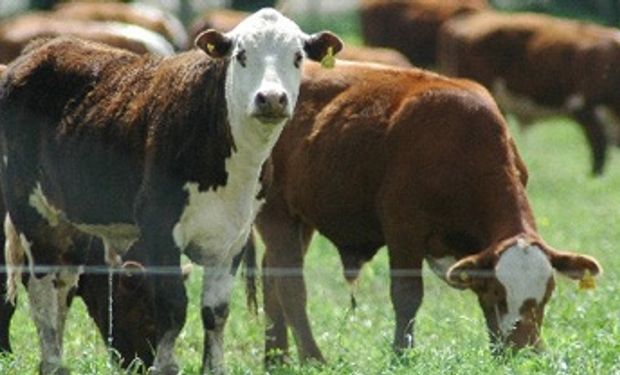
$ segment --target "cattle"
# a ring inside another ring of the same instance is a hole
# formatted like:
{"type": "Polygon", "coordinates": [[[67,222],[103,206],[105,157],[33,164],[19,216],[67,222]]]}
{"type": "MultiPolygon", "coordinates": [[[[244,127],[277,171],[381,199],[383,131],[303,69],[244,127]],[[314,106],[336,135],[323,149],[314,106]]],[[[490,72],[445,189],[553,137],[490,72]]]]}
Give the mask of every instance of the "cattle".
{"type": "Polygon", "coordinates": [[[393,48],[403,53],[414,65],[426,67],[435,65],[435,60],[437,44],[437,33],[442,24],[450,18],[487,9],[489,6],[486,0],[365,0],[361,2],[360,17],[363,37],[366,45],[393,48]]]}
{"type": "MultiPolygon", "coordinates": [[[[177,51],[185,50],[189,47],[189,39],[186,31],[182,23],[174,16],[155,7],[144,4],[130,4],[103,2],[98,3],[78,1],[60,4],[56,5],[53,9],[54,15],[66,19],[70,19],[87,21],[118,22],[139,26],[163,36],[168,42],[172,44],[177,51]]],[[[223,32],[228,30],[212,27],[212,28],[223,32]]]]}
{"type": "Polygon", "coordinates": [[[339,251],[346,279],[352,283],[358,276],[362,265],[372,258],[381,246],[387,245],[390,270],[390,294],[396,318],[393,346],[398,353],[412,346],[415,317],[423,297],[422,264],[424,260],[444,280],[454,287],[469,289],[476,293],[486,321],[491,341],[497,348],[519,348],[539,345],[544,308],[554,289],[553,269],[574,279],[601,273],[601,268],[595,259],[588,256],[555,250],[540,237],[525,190],[527,171],[518,153],[505,121],[489,93],[481,86],[471,81],[452,79],[417,69],[402,69],[342,61],[334,70],[325,71],[309,64],[304,72],[298,109],[272,151],[273,179],[255,223],[266,249],[263,261],[264,310],[268,321],[265,346],[267,364],[281,361],[288,351],[287,326],[293,332],[300,360],[325,360],[314,339],[306,309],[306,291],[302,274],[287,271],[300,269],[313,233],[317,231],[331,241],[339,251]]]}
{"type": "Polygon", "coordinates": [[[515,114],[524,124],[540,118],[563,114],[575,120],[585,133],[592,154],[592,174],[599,175],[603,172],[607,153],[607,137],[604,125],[609,124],[618,129],[618,121],[614,119],[620,114],[620,96],[617,89],[620,78],[620,30],[575,21],[571,21],[533,13],[507,14],[485,12],[448,21],[440,31],[438,58],[439,68],[445,74],[476,79],[492,91],[504,111],[515,114]]]}
{"type": "Polygon", "coordinates": [[[303,57],[319,60],[342,49],[342,41],[330,32],[304,34],[296,24],[272,9],[264,9],[247,18],[228,34],[209,30],[196,37],[196,49],[169,58],[136,54],[87,41],[66,37],[34,42],[7,69],[0,82],[0,180],[8,213],[4,222],[8,248],[26,254],[30,276],[27,288],[41,347],[40,373],[47,374],[67,371],[62,364],[62,328],[67,307],[64,302],[71,286],[77,284],[77,275],[71,268],[51,273],[37,271],[39,266],[55,267],[72,244],[64,232],[75,230],[102,238],[108,263],[118,263],[118,257],[131,250],[147,271],[144,291],[154,300],[155,352],[153,371],[166,374],[179,372],[173,352],[175,341],[185,321],[187,300],[180,267],[180,255],[184,253],[205,268],[202,301],[202,318],[205,331],[204,371],[223,372],[223,333],[233,281],[233,259],[240,253],[261,200],[257,196],[261,187],[260,172],[287,119],[291,117],[297,101],[303,57]]]}
{"type": "Polygon", "coordinates": [[[170,55],[174,53],[174,47],[160,35],[156,33],[138,26],[121,23],[86,21],[61,18],[53,13],[45,13],[41,12],[27,14],[8,19],[0,23],[0,63],[8,63],[17,57],[25,46],[31,41],[38,38],[47,37],[64,36],[68,35],[103,43],[142,54],[147,53],[153,53],[163,55],[170,55]]]}
{"type": "MultiPolygon", "coordinates": [[[[396,50],[389,48],[379,48],[375,47],[346,45],[339,54],[339,59],[358,61],[380,63],[400,67],[412,67],[410,61],[401,53],[396,50]]],[[[201,32],[209,28],[220,30],[229,30],[233,28],[240,22],[250,14],[246,12],[226,9],[219,9],[206,12],[195,20],[190,28],[191,30],[190,35],[197,35],[201,32]]]]}

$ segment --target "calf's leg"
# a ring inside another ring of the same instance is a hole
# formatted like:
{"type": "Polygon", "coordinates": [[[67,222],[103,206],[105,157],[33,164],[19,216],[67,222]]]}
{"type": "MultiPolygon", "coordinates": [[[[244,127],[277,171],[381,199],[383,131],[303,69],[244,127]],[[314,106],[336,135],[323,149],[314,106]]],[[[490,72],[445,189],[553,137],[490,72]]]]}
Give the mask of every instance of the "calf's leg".
{"type": "Polygon", "coordinates": [[[413,347],[414,341],[414,326],[415,316],[422,302],[423,296],[423,282],[421,273],[422,263],[422,259],[418,256],[414,256],[412,242],[406,240],[406,236],[395,236],[387,238],[387,244],[389,253],[390,275],[390,295],[395,313],[396,322],[393,345],[394,350],[400,354],[405,350],[413,347]]]}
{"type": "MultiPolygon", "coordinates": [[[[234,283],[236,272],[244,254],[242,250],[232,258],[228,257],[217,264],[204,267],[202,303],[202,317],[204,332],[203,365],[203,374],[221,374],[225,372],[224,361],[224,331],[229,313],[230,300],[234,283]]],[[[235,248],[241,249],[237,245],[235,248]]]]}
{"type": "MultiPolygon", "coordinates": [[[[9,301],[6,299],[5,292],[7,290],[6,275],[6,265],[5,261],[4,250],[0,251],[0,331],[0,353],[9,353],[12,351],[10,343],[10,323],[15,311],[15,301],[9,301]]],[[[0,239],[0,243],[4,244],[4,236],[2,235],[0,239]]]]}
{"type": "Polygon", "coordinates": [[[274,325],[266,333],[275,335],[275,340],[266,341],[267,355],[275,350],[281,353],[286,351],[286,346],[280,347],[285,341],[284,335],[285,331],[282,325],[281,316],[283,315],[287,325],[292,329],[296,344],[300,361],[304,362],[310,360],[325,362],[324,358],[314,338],[306,310],[306,288],[302,272],[303,268],[303,260],[312,231],[289,219],[278,223],[272,222],[268,224],[263,222],[257,224],[267,247],[264,262],[266,266],[263,271],[267,274],[268,281],[265,285],[265,297],[271,311],[265,311],[272,315],[268,317],[274,325]],[[274,294],[278,303],[273,300],[274,294]],[[276,308],[281,306],[281,312],[276,308]]]}
{"type": "Polygon", "coordinates": [[[574,113],[573,116],[575,119],[581,126],[584,132],[589,145],[592,157],[592,175],[602,175],[606,160],[608,143],[603,124],[599,120],[590,106],[588,106],[583,109],[574,113]]]}

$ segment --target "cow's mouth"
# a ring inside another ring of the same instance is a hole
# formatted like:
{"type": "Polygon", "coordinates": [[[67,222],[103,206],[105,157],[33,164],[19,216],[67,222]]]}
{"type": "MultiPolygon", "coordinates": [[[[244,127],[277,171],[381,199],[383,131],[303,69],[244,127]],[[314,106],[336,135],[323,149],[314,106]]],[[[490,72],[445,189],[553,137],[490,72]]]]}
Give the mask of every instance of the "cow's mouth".
{"type": "Polygon", "coordinates": [[[258,113],[251,116],[256,119],[260,122],[264,124],[276,125],[288,119],[290,117],[286,114],[282,113],[258,113]]]}

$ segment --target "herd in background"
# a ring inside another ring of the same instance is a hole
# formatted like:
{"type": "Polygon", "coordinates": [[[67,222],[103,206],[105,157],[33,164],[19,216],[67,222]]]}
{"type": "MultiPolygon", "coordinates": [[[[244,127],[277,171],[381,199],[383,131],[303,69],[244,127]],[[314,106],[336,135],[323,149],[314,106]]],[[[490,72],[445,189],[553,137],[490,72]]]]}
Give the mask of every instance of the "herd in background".
{"type": "MultiPolygon", "coordinates": [[[[581,127],[590,149],[593,175],[602,175],[609,154],[608,146],[620,143],[620,95],[615,88],[619,81],[620,31],[614,28],[541,14],[527,13],[508,14],[494,11],[486,0],[363,0],[359,10],[362,34],[366,46],[346,46],[339,57],[343,59],[381,63],[401,67],[417,66],[431,68],[450,76],[470,78],[481,83],[490,90],[504,112],[515,115],[524,127],[538,119],[559,115],[570,117],[581,127]]],[[[173,16],[156,8],[140,4],[71,2],[58,4],[52,11],[33,12],[4,20],[0,25],[0,63],[5,64],[14,59],[31,39],[47,36],[71,35],[105,43],[139,53],[147,52],[167,55],[189,48],[193,39],[199,32],[208,28],[229,31],[247,16],[246,12],[225,9],[208,11],[195,19],[187,29],[173,16]]]]}
{"type": "Polygon", "coordinates": [[[586,22],[533,13],[504,13],[493,10],[485,0],[447,0],[443,1],[425,0],[364,0],[360,11],[364,40],[371,45],[395,48],[406,55],[414,65],[433,67],[443,74],[473,79],[485,85],[492,93],[504,112],[515,115],[524,126],[538,119],[562,114],[573,119],[582,129],[590,149],[593,175],[602,175],[607,158],[609,145],[617,144],[620,127],[620,100],[617,88],[620,81],[620,30],[586,22]]]}
{"type": "MultiPolygon", "coordinates": [[[[266,330],[265,353],[267,362],[281,362],[288,354],[287,328],[292,329],[301,360],[325,360],[314,339],[305,307],[306,299],[303,276],[281,277],[268,268],[300,268],[314,230],[328,237],[338,248],[348,281],[355,280],[363,264],[372,258],[380,246],[387,245],[392,269],[391,296],[397,318],[393,346],[398,352],[412,346],[413,320],[423,297],[421,276],[407,271],[420,269],[424,260],[451,286],[471,289],[478,294],[493,345],[538,346],[544,308],[553,288],[550,266],[574,279],[582,278],[586,270],[595,276],[602,268],[590,257],[554,250],[540,238],[525,193],[527,173],[493,97],[504,111],[515,114],[526,123],[538,117],[566,114],[582,126],[591,149],[594,175],[603,172],[608,145],[613,143],[620,109],[620,94],[613,89],[620,80],[615,56],[620,54],[620,34],[614,29],[535,14],[504,15],[493,11],[484,0],[363,0],[360,11],[364,38],[369,47],[345,46],[338,58],[410,68],[414,65],[437,68],[441,73],[474,79],[489,89],[493,98],[479,85],[463,80],[452,80],[418,69],[407,71],[380,65],[339,62],[334,70],[324,71],[316,64],[306,64],[298,110],[273,151],[273,183],[266,191],[266,205],[257,218],[256,228],[266,245],[263,282],[266,315],[271,323],[266,330]],[[511,305],[499,277],[476,281],[476,271],[515,266],[502,255],[523,252],[549,258],[540,262],[541,285],[527,285],[542,292],[533,297],[538,304],[511,305]],[[459,158],[466,150],[478,150],[468,159],[459,158]],[[444,129],[427,125],[432,122],[444,124],[444,129]],[[495,309],[501,299],[504,305],[501,313],[495,309]],[[443,139],[441,149],[430,146],[443,139]],[[386,141],[390,148],[376,147],[386,141]],[[373,157],[360,163],[362,155],[373,157]],[[416,136],[408,139],[412,128],[416,136]]],[[[175,18],[154,8],[116,3],[66,3],[51,11],[17,16],[0,23],[0,65],[13,61],[28,42],[38,37],[70,35],[105,43],[139,53],[171,54],[189,49],[200,32],[210,28],[228,32],[249,14],[227,10],[208,12],[186,30],[175,18]]],[[[115,298],[114,331],[109,332],[107,275],[82,275],[77,295],[83,298],[103,337],[111,333],[112,343],[126,367],[135,356],[149,366],[154,361],[152,345],[156,336],[148,292],[144,291],[142,259],[133,259],[130,252],[123,257],[124,277],[116,275],[113,284],[115,298]]],[[[101,241],[75,237],[79,251],[68,258],[67,264],[105,266],[101,241]]],[[[7,328],[15,306],[6,302],[0,306],[0,350],[10,350],[7,328]]]]}

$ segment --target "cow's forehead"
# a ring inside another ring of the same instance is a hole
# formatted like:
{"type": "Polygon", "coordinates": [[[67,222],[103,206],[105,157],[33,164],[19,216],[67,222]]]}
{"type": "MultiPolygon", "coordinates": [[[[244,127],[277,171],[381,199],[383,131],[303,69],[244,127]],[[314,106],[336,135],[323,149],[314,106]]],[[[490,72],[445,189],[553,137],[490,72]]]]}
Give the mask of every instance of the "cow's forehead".
{"type": "Polygon", "coordinates": [[[509,331],[520,316],[520,310],[524,303],[529,300],[535,300],[537,304],[542,302],[546,294],[549,282],[553,274],[551,264],[548,258],[542,249],[538,246],[519,241],[504,251],[501,255],[495,269],[496,278],[505,288],[506,294],[507,314],[502,318],[501,327],[504,332],[509,331]]]}
{"type": "Polygon", "coordinates": [[[245,19],[234,29],[229,34],[236,39],[237,43],[245,48],[258,47],[268,43],[280,46],[284,45],[295,46],[301,46],[301,40],[305,35],[298,26],[294,22],[272,9],[264,9],[257,12],[245,19]]]}

